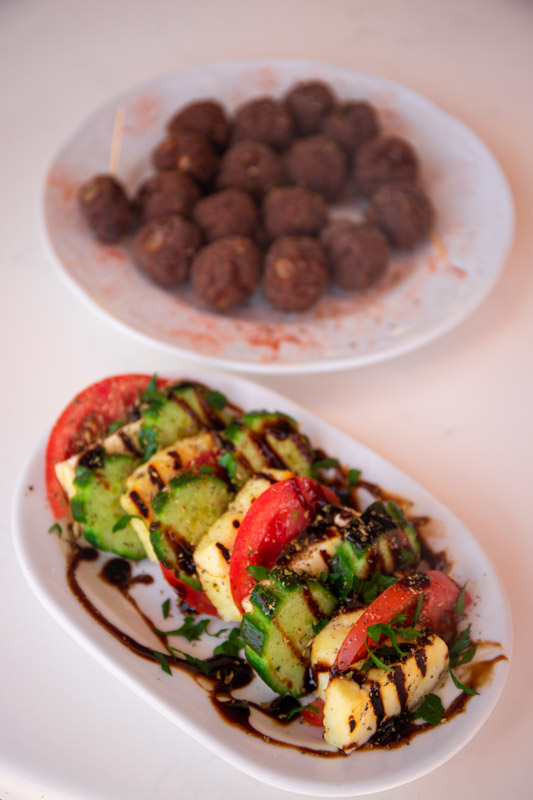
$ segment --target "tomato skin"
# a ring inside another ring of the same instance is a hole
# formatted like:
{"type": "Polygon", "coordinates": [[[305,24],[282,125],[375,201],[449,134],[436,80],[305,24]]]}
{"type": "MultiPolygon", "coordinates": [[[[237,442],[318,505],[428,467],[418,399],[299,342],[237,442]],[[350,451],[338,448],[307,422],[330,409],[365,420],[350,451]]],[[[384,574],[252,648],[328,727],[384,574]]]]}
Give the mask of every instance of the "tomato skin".
{"type": "MultiPolygon", "coordinates": [[[[69,506],[55,473],[55,465],[79,452],[106,434],[111,423],[127,418],[128,411],[133,407],[145,390],[152,376],[143,374],[126,374],[107,378],[91,385],[79,393],[67,406],[59,416],[52,429],[47,444],[45,456],[45,477],[48,500],[54,519],[70,518],[69,506]]],[[[158,379],[158,389],[169,382],[164,379],[158,379]]]]}
{"type": "MultiPolygon", "coordinates": [[[[424,602],[419,619],[420,624],[434,631],[446,641],[452,638],[456,628],[458,616],[454,609],[461,591],[453,579],[443,572],[431,570],[426,573],[431,577],[431,588],[424,598],[424,602]]],[[[466,593],[464,606],[466,609],[472,600],[466,593]]]]}
{"type": "Polygon", "coordinates": [[[273,566],[287,544],[299,535],[312,520],[319,508],[327,503],[339,504],[339,500],[332,491],[313,479],[295,476],[272,485],[256,499],[243,518],[236,537],[230,560],[230,581],[233,598],[238,608],[242,611],[242,602],[250,593],[255,583],[254,578],[246,571],[249,566],[258,564],[268,568],[273,566]]]}
{"type": "MultiPolygon", "coordinates": [[[[346,671],[353,663],[365,656],[367,649],[367,633],[370,626],[377,623],[389,624],[394,618],[401,614],[406,614],[408,619],[418,603],[418,598],[422,593],[424,601],[418,622],[444,638],[452,636],[458,619],[454,608],[461,590],[450,577],[439,571],[430,570],[426,573],[420,573],[401,579],[381,593],[366,609],[348,633],[338,652],[334,667],[339,672],[346,671]]],[[[369,646],[376,646],[371,639],[369,646]]]]}
{"type": "Polygon", "coordinates": [[[310,709],[302,709],[300,716],[305,723],[314,727],[324,728],[324,722],[323,718],[325,702],[320,698],[316,698],[309,704],[316,707],[317,711],[310,709]]]}
{"type": "Polygon", "coordinates": [[[204,592],[193,588],[188,584],[177,577],[174,573],[172,569],[167,568],[160,564],[162,573],[165,579],[176,591],[182,600],[192,609],[200,613],[212,616],[218,616],[218,612],[204,592]]]}

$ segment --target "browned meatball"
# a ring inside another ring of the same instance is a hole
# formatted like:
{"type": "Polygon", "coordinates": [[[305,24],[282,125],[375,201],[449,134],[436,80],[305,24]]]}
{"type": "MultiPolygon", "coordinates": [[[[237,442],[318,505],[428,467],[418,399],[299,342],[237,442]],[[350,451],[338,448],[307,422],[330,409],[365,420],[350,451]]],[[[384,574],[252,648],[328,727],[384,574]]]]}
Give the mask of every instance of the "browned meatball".
{"type": "Polygon", "coordinates": [[[343,191],[347,176],[347,161],[345,153],[334,141],[322,135],[316,135],[295,142],[290,149],[286,158],[286,165],[289,178],[293,183],[302,187],[321,194],[329,201],[334,201],[339,199],[343,191]]]}
{"type": "Polygon", "coordinates": [[[328,273],[322,249],[315,239],[308,237],[292,237],[286,236],[278,239],[272,244],[266,255],[263,287],[266,297],[274,307],[283,311],[301,312],[310,308],[324,292],[328,283],[328,273]]]}
{"type": "Polygon", "coordinates": [[[136,201],[142,221],[147,221],[158,216],[170,213],[180,214],[186,217],[190,217],[195,203],[200,199],[201,193],[195,182],[181,171],[161,171],[144,182],[138,191],[136,201]]]}
{"type": "Polygon", "coordinates": [[[317,81],[301,82],[293,87],[286,97],[285,101],[294,121],[296,129],[300,135],[308,135],[318,131],[324,118],[334,107],[335,99],[331,88],[323,82],[317,81]]]}
{"type": "Polygon", "coordinates": [[[284,150],[289,146],[293,138],[294,132],[292,119],[283,103],[268,97],[261,97],[248,102],[237,108],[235,112],[235,137],[239,140],[249,140],[261,142],[271,147],[275,150],[284,150]]]}
{"type": "Polygon", "coordinates": [[[210,241],[229,235],[240,235],[254,238],[258,225],[258,212],[255,204],[250,195],[239,189],[229,188],[205,197],[196,204],[193,213],[193,219],[203,232],[206,239],[210,241]]]}
{"type": "Polygon", "coordinates": [[[162,286],[171,287],[179,285],[187,279],[191,260],[201,244],[202,239],[199,229],[189,221],[177,215],[169,215],[158,217],[145,224],[137,233],[134,243],[134,250],[135,258],[150,277],[162,286]]]}
{"type": "Polygon", "coordinates": [[[372,197],[371,206],[367,216],[369,220],[376,223],[383,231],[392,245],[401,248],[410,248],[422,241],[430,232],[434,223],[434,211],[431,202],[426,194],[419,186],[409,183],[392,183],[385,184],[375,191],[372,197]]]}
{"type": "Polygon", "coordinates": [[[249,141],[241,141],[232,146],[225,152],[220,161],[217,183],[220,188],[234,187],[256,194],[262,194],[274,187],[282,185],[285,177],[284,166],[280,157],[268,146],[259,142],[249,141]]]}
{"type": "Polygon", "coordinates": [[[328,217],[328,207],[322,196],[299,187],[293,186],[274,189],[265,196],[262,207],[263,221],[267,233],[272,239],[284,235],[314,235],[326,224],[328,217]]]}
{"type": "Polygon", "coordinates": [[[333,279],[340,287],[346,290],[362,290],[366,289],[376,282],[385,272],[389,258],[389,248],[386,237],[376,226],[368,224],[359,224],[351,220],[343,219],[338,219],[331,222],[321,233],[320,242],[324,249],[333,279]]]}
{"type": "Polygon", "coordinates": [[[230,134],[230,127],[224,110],[220,104],[212,100],[202,100],[190,104],[182,108],[172,117],[167,126],[170,133],[178,130],[185,129],[192,131],[204,137],[219,149],[223,149],[227,144],[230,134]]]}
{"type": "Polygon", "coordinates": [[[229,236],[217,240],[203,247],[194,258],[191,268],[191,280],[197,296],[209,307],[221,311],[225,311],[248,300],[260,282],[261,274],[261,253],[250,238],[239,236],[229,236]]]}
{"type": "Polygon", "coordinates": [[[80,187],[78,195],[78,201],[82,214],[98,241],[107,244],[118,242],[131,228],[133,220],[132,208],[125,191],[121,184],[112,175],[96,175],[80,187]]]}
{"type": "Polygon", "coordinates": [[[362,144],[376,136],[379,129],[377,115],[373,106],[366,102],[350,101],[340,105],[327,115],[323,123],[323,133],[336,142],[348,155],[352,155],[362,144]]]}
{"type": "Polygon", "coordinates": [[[413,183],[417,180],[419,172],[419,164],[417,155],[410,143],[400,137],[393,136],[375,138],[363,144],[357,152],[354,167],[354,176],[359,189],[365,194],[370,195],[376,188],[384,183],[400,180],[413,183]]]}
{"type": "Polygon", "coordinates": [[[185,130],[179,130],[163,140],[156,148],[153,153],[153,163],[158,170],[178,170],[186,173],[201,183],[206,183],[211,180],[216,170],[218,161],[216,153],[210,143],[203,137],[191,131],[185,130]]]}

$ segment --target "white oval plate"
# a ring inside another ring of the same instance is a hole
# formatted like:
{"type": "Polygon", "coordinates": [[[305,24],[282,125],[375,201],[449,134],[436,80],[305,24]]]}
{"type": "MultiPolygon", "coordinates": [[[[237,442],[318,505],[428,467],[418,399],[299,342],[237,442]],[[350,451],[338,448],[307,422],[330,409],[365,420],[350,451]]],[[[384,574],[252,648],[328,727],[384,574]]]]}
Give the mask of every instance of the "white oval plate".
{"type": "MultiPolygon", "coordinates": [[[[133,654],[90,618],[68,589],[65,576],[65,545],[55,534],[47,532],[53,520],[46,504],[43,442],[31,458],[20,479],[13,506],[13,538],[22,570],[40,601],[73,638],[111,672],[156,709],[226,761],[255,778],[285,790],[316,796],[346,797],[364,795],[407,783],[442,765],[466,744],[486,721],[501,694],[508,672],[509,660],[496,663],[491,682],[468,703],[466,712],[414,739],[410,745],[396,749],[355,752],[349,757],[326,759],[304,755],[298,751],[272,746],[224,723],[211,705],[206,692],[185,673],[176,670],[171,678],[157,667],[133,654]]],[[[437,550],[446,548],[454,562],[454,577],[461,583],[466,582],[476,602],[470,615],[473,640],[500,643],[491,653],[482,648],[483,658],[504,654],[510,660],[512,644],[511,620],[505,593],[496,572],[473,535],[447,508],[401,471],[347,435],[283,397],[240,378],[211,374],[186,375],[220,390],[241,407],[280,409],[296,418],[315,444],[353,468],[362,468],[364,478],[414,501],[413,513],[430,516],[435,522],[430,542],[437,550]]],[[[140,642],[160,650],[159,640],[151,640],[149,630],[117,593],[96,577],[102,562],[84,566],[84,583],[94,603],[140,642]]],[[[169,630],[179,626],[179,611],[166,621],[161,617],[161,602],[171,594],[155,566],[142,562],[138,571],[152,571],[156,583],[134,590],[142,608],[158,627],[169,630]]],[[[289,727],[290,736],[316,747],[320,732],[301,723],[289,727]]],[[[203,658],[208,654],[205,643],[200,642],[193,653],[203,658]]],[[[193,652],[184,638],[173,645],[193,652]]],[[[444,692],[454,691],[449,680],[444,692]]],[[[209,639],[211,651],[217,639],[209,639]]]]}
{"type": "Polygon", "coordinates": [[[110,320],[133,335],[188,358],[243,371],[270,373],[316,372],[363,365],[399,355],[431,341],[459,323],[485,298],[501,271],[512,238],[513,210],[509,189],[500,168],[487,148],[467,127],[415,92],[386,79],[345,68],[309,61],[268,59],[263,61],[209,64],[156,78],[109,101],[86,120],[61,149],[51,165],[44,188],[43,227],[47,249],[74,291],[110,320]],[[94,173],[107,171],[116,109],[124,109],[125,125],[119,176],[132,193],[150,171],[150,153],[163,134],[165,122],[177,108],[193,99],[217,96],[230,112],[243,100],[266,93],[281,96],[295,81],[317,77],[330,83],[340,98],[365,98],[377,106],[384,131],[403,135],[418,149],[423,167],[423,179],[437,211],[436,240],[407,255],[395,256],[383,283],[363,296],[332,290],[312,310],[300,316],[273,311],[259,293],[250,304],[229,315],[213,314],[198,306],[188,289],[174,293],[157,287],[137,268],[124,247],[103,247],[93,240],[81,218],[76,201],[77,188],[94,173]]]}

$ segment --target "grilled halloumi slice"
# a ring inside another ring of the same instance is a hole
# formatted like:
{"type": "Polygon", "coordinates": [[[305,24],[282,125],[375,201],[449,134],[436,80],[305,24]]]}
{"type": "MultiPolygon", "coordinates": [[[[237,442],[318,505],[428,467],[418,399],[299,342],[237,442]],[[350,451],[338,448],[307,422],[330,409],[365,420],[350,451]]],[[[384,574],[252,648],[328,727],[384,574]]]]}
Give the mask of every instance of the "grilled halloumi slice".
{"type": "Polygon", "coordinates": [[[242,519],[255,500],[275,482],[293,477],[293,473],[285,470],[266,469],[249,479],[233,500],[228,509],[211,527],[195,549],[193,557],[202,587],[224,621],[240,621],[242,616],[232,597],[229,575],[229,561],[233,545],[242,519]]]}
{"type": "Polygon", "coordinates": [[[151,458],[136,469],[126,480],[126,492],[120,497],[120,503],[125,512],[135,516],[131,519],[131,524],[145,548],[148,557],[155,562],[159,561],[150,540],[149,526],[154,517],[152,502],[156,494],[166,488],[171,479],[185,470],[193,461],[210,452],[217,453],[220,449],[220,442],[217,435],[209,430],[196,435],[182,439],[154,454],[151,458]]]}
{"type": "Polygon", "coordinates": [[[363,661],[355,663],[353,670],[331,678],[324,692],[325,699],[324,714],[324,740],[346,753],[361,746],[375,734],[381,724],[403,712],[415,709],[427,694],[440,684],[448,665],[449,655],[446,643],[435,634],[430,633],[410,644],[410,652],[396,662],[390,664],[390,670],[372,668],[364,672],[358,672],[357,668],[363,665],[363,661]]]}
{"type": "Polygon", "coordinates": [[[331,677],[330,672],[336,659],[339,650],[350,629],[357,621],[365,609],[361,609],[337,614],[328,623],[313,639],[310,656],[311,668],[317,684],[317,690],[321,699],[325,700],[325,690],[331,677]]]}

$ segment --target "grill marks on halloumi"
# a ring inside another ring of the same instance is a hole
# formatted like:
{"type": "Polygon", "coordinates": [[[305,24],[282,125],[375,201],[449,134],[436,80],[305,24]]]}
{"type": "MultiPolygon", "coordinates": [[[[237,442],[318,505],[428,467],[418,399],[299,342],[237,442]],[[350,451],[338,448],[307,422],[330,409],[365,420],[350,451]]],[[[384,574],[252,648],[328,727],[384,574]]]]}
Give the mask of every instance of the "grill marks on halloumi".
{"type": "Polygon", "coordinates": [[[414,642],[403,642],[400,636],[398,640],[402,648],[407,650],[405,656],[389,664],[390,670],[372,668],[364,672],[357,671],[364,662],[360,661],[354,665],[354,669],[342,675],[332,677],[324,691],[325,700],[324,715],[325,741],[347,753],[365,744],[377,731],[380,725],[405,711],[413,711],[428,693],[438,686],[447,670],[449,657],[447,645],[441,638],[431,632],[414,642]]]}

